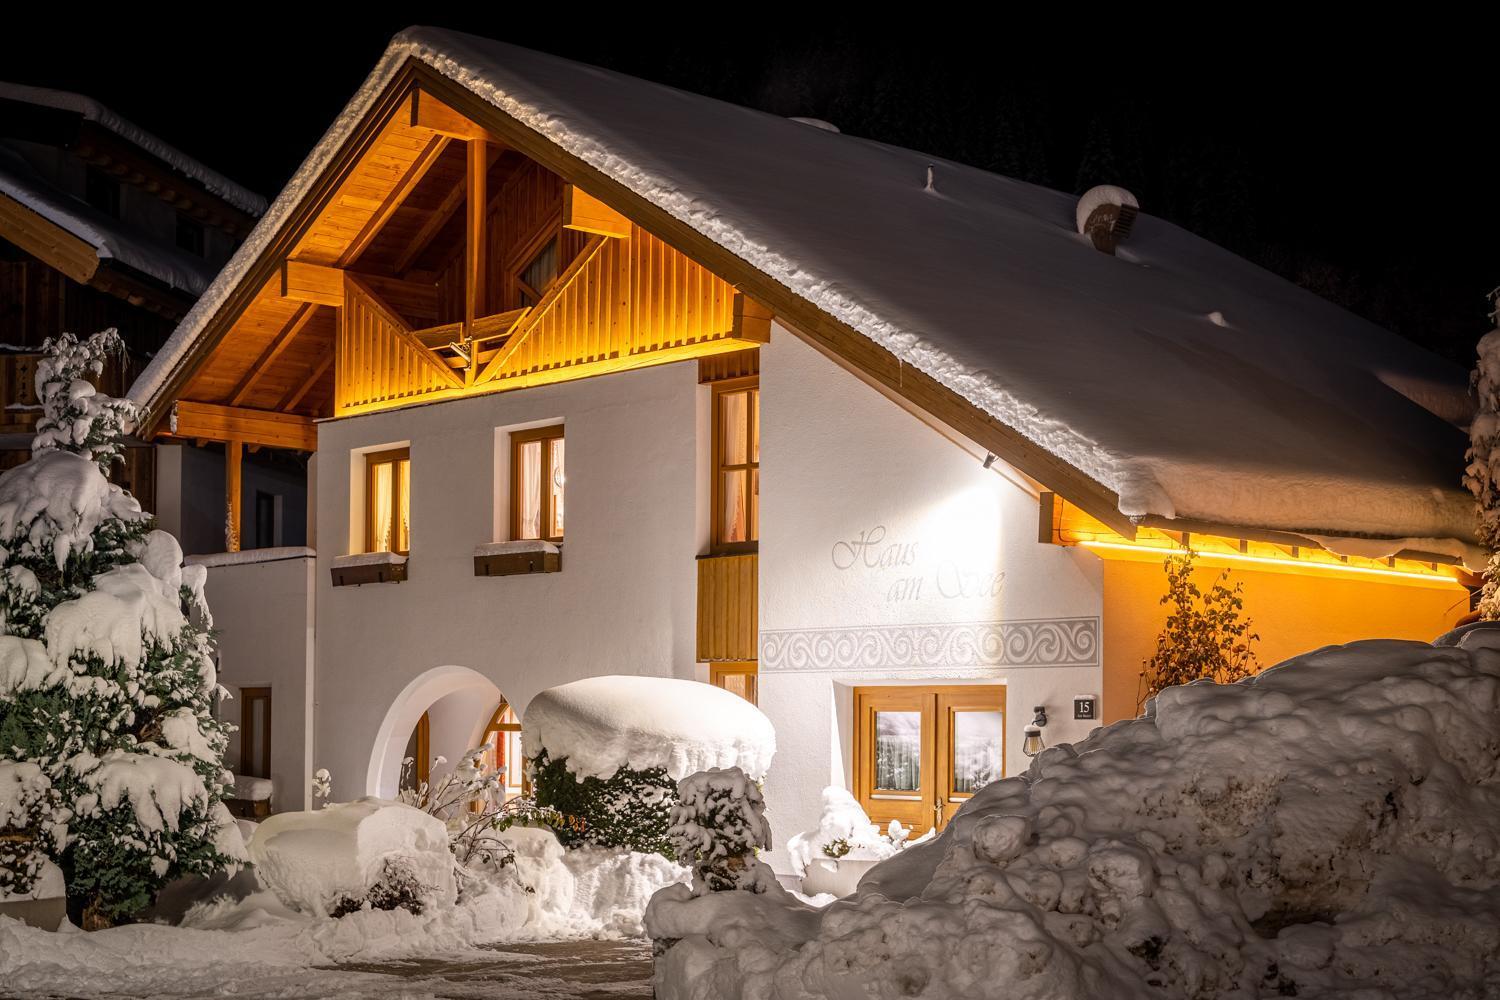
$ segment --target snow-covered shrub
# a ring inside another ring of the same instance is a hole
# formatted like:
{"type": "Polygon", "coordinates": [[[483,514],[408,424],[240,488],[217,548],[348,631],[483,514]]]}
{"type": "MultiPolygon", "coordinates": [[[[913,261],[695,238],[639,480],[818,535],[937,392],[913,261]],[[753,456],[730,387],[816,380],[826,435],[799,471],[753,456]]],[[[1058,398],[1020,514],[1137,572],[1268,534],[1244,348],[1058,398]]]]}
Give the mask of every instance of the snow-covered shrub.
{"type": "Polygon", "coordinates": [[[800,911],[773,894],[721,893],[695,898],[671,889],[659,893],[647,914],[654,934],[682,937],[657,966],[656,995],[664,1000],[730,995],[782,1000],[855,996],[1119,998],[1399,996],[1405,998],[1487,997],[1500,979],[1500,629],[1468,630],[1445,646],[1383,639],[1320,649],[1232,685],[1199,682],[1161,692],[1150,715],[1097,730],[1082,744],[1049,748],[1023,774],[990,784],[965,803],[942,834],[874,866],[851,897],[823,911],[800,911]]]}
{"type": "Polygon", "coordinates": [[[717,767],[740,767],[754,782],[763,779],[776,749],[774,729],[764,714],[744,699],[713,685],[671,678],[640,676],[602,676],[580,680],[544,691],[534,698],[524,713],[523,743],[538,803],[563,815],[557,834],[566,846],[621,847],[671,856],[666,834],[677,782],[691,773],[717,767]]]}
{"type": "MultiPolygon", "coordinates": [[[[1471,384],[1477,403],[1477,412],[1470,426],[1470,440],[1464,484],[1475,497],[1479,540],[1491,554],[1485,574],[1485,582],[1477,611],[1486,620],[1500,619],[1500,327],[1481,338],[1477,346],[1477,362],[1471,377],[1471,384]]],[[[1491,293],[1497,307],[1490,317],[1500,326],[1500,288],[1491,293]]]]}
{"type": "Polygon", "coordinates": [[[0,896],[28,894],[32,891],[40,874],[55,854],[58,840],[66,838],[66,822],[57,797],[47,776],[36,763],[0,760],[0,896]]]}
{"type": "Polygon", "coordinates": [[[119,342],[111,330],[81,343],[69,336],[48,343],[52,354],[39,368],[37,389],[45,408],[31,460],[0,477],[0,748],[9,760],[36,764],[49,782],[67,826],[45,850],[64,873],[74,917],[90,928],[109,925],[146,907],[165,883],[184,874],[208,875],[234,865],[243,855],[238,831],[222,802],[229,776],[221,764],[227,729],[211,715],[217,680],[210,652],[202,567],[183,567],[181,549],[170,535],[151,530],[149,517],[130,496],[106,480],[105,471],[120,451],[119,435],[129,418],[128,404],[97,394],[88,379],[119,342]]]}
{"type": "Polygon", "coordinates": [[[328,911],[330,917],[341,918],[359,910],[367,909],[391,911],[399,909],[415,914],[421,914],[434,892],[434,888],[421,882],[406,859],[389,857],[383,864],[381,875],[361,896],[341,896],[331,902],[328,911]]]}
{"type": "Polygon", "coordinates": [[[538,806],[556,813],[558,821],[554,831],[563,846],[618,848],[673,857],[667,836],[671,806],[675,797],[675,784],[665,768],[657,767],[641,770],[621,767],[607,778],[579,775],[570,769],[568,757],[552,760],[545,749],[530,761],[532,783],[538,806]]]}
{"type": "Polygon", "coordinates": [[[370,797],[309,811],[278,813],[261,822],[247,848],[260,882],[288,906],[307,913],[329,914],[352,905],[357,909],[373,897],[394,898],[416,885],[423,905],[452,906],[458,892],[447,827],[440,819],[405,804],[370,797]]]}
{"type": "Polygon", "coordinates": [[[764,802],[760,789],[737,767],[698,772],[681,780],[677,786],[678,802],[672,807],[667,839],[677,859],[694,870],[695,886],[710,891],[749,890],[759,892],[775,877],[768,867],[755,859],[757,851],[770,848],[770,828],[764,816],[764,802]]]}
{"type": "Polygon", "coordinates": [[[1230,570],[1222,570],[1205,591],[1193,581],[1195,552],[1186,548],[1163,561],[1168,587],[1160,603],[1172,607],[1151,657],[1145,661],[1139,683],[1137,711],[1162,689],[1204,678],[1223,684],[1253,675],[1258,667],[1252,647],[1259,638],[1248,618],[1243,618],[1243,582],[1229,583],[1230,570]]]}

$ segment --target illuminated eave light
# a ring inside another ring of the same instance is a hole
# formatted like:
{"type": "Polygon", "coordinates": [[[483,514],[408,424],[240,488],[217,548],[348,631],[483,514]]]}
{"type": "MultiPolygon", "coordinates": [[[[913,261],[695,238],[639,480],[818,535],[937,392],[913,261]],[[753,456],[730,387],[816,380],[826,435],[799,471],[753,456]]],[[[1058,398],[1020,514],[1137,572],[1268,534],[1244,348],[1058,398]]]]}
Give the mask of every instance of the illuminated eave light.
{"type": "MultiPolygon", "coordinates": [[[[1261,556],[1239,553],[1195,550],[1200,558],[1273,566],[1283,569],[1322,570],[1401,578],[1443,583],[1459,583],[1452,576],[1438,572],[1424,573],[1387,568],[1358,566],[1340,562],[1328,563],[1261,556]]],[[[1082,540],[1077,543],[1087,548],[1119,551],[1139,554],[1155,552],[1170,556],[1179,551],[1165,546],[1152,546],[1093,540],[1082,540]]]]}

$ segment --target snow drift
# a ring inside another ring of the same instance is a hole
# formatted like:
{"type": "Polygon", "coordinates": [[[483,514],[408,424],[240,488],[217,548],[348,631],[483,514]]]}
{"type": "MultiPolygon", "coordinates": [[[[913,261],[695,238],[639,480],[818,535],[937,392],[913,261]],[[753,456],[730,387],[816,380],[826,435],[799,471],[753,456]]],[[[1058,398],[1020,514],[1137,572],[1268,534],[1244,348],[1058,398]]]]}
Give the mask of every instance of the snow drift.
{"type": "Polygon", "coordinates": [[[533,759],[544,749],[552,760],[568,759],[568,768],[577,776],[607,779],[623,767],[639,771],[662,766],[674,780],[711,768],[738,766],[756,781],[764,777],[775,751],[775,732],[770,720],[751,703],[723,689],[699,682],[660,677],[608,675],[583,679],[543,691],[528,704],[523,717],[524,754],[533,759]]]}
{"type": "Polygon", "coordinates": [[[1482,627],[1432,645],[1387,639],[1316,650],[1235,685],[1195,684],[1163,691],[1146,717],[1105,727],[1080,744],[1050,748],[1021,776],[990,784],[965,805],[942,836],[877,865],[854,895],[817,915],[765,896],[731,892],[648,911],[647,925],[658,940],[681,938],[658,965],[659,998],[927,997],[1166,998],[1237,996],[1491,996],[1500,975],[1500,630],[1482,627]]]}

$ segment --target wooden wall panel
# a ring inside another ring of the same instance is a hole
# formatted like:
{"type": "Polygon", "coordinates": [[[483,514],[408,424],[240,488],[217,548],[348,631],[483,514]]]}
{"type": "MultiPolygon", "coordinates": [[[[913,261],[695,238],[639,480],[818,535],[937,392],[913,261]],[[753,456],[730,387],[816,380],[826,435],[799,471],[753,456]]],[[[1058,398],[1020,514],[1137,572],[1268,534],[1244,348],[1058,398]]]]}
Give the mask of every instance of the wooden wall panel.
{"type": "Polygon", "coordinates": [[[337,390],[337,406],[341,409],[375,403],[404,401],[455,386],[451,378],[446,378],[428,354],[402,336],[411,331],[392,310],[356,281],[350,280],[346,286],[345,304],[340,317],[336,352],[335,375],[337,390]]]}
{"type": "Polygon", "coordinates": [[[697,633],[697,659],[701,662],[721,660],[739,661],[756,660],[758,655],[758,554],[741,554],[698,558],[697,633]]]}

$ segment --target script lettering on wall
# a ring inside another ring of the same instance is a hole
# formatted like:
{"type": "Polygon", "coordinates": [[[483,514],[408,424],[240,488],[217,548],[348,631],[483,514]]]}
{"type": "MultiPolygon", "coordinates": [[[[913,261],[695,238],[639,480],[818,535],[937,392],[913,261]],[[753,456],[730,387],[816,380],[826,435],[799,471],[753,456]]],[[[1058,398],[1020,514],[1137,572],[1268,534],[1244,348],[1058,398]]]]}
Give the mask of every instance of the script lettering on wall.
{"type": "Polygon", "coordinates": [[[1003,591],[1005,572],[990,566],[963,565],[955,558],[930,555],[930,545],[924,547],[922,541],[897,538],[881,523],[833,543],[829,555],[835,570],[870,578],[877,584],[885,602],[891,604],[931,600],[948,601],[998,599],[1003,591]]]}

